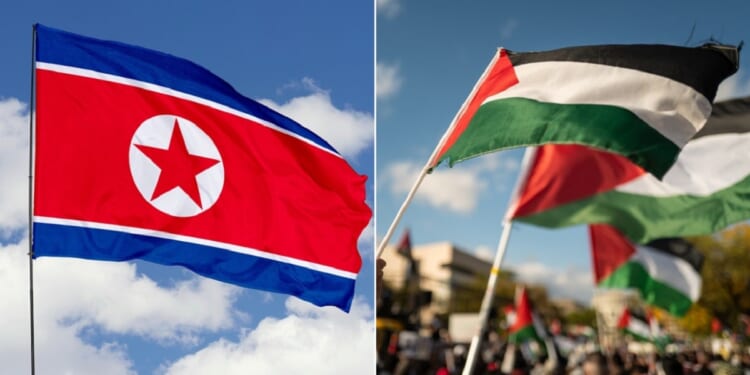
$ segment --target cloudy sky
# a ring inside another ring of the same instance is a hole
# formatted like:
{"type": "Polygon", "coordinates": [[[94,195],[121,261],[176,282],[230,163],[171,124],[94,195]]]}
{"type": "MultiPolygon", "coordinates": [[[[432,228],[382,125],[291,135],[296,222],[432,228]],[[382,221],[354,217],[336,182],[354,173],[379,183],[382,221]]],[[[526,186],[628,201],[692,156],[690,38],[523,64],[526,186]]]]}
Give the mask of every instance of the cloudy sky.
{"type": "MultiPolygon", "coordinates": [[[[318,133],[342,153],[359,173],[368,175],[368,205],[373,206],[374,53],[373,48],[374,4],[365,2],[333,1],[315,3],[304,1],[264,2],[225,1],[221,2],[135,1],[106,4],[82,0],[59,2],[49,0],[8,4],[0,14],[0,139],[0,295],[0,315],[5,321],[0,339],[0,361],[3,373],[28,374],[30,365],[28,234],[28,147],[31,28],[35,22],[89,36],[129,43],[170,53],[194,61],[231,83],[238,91],[281,111],[318,133]]],[[[239,288],[197,276],[183,269],[140,262],[110,263],[61,258],[41,258],[34,261],[36,370],[40,374],[142,374],[353,373],[374,369],[373,262],[373,225],[364,231],[358,247],[363,259],[352,310],[348,315],[334,308],[319,308],[289,296],[239,288]]]]}
{"type": "MultiPolygon", "coordinates": [[[[750,4],[739,0],[716,3],[704,1],[649,1],[605,2],[589,0],[572,3],[552,1],[536,2],[533,6],[526,2],[479,1],[469,3],[444,0],[425,2],[378,0],[377,37],[377,237],[382,238],[430,154],[498,47],[519,51],[547,50],[577,45],[606,44],[654,44],[697,45],[713,40],[735,45],[750,40],[750,24],[746,20],[750,4]]],[[[443,241],[449,241],[480,256],[492,259],[500,236],[502,219],[517,177],[523,151],[518,149],[488,155],[458,164],[452,168],[441,166],[425,179],[395,233],[394,242],[408,226],[415,244],[443,241]]],[[[554,296],[573,298],[588,304],[594,291],[587,234],[584,226],[558,230],[549,230],[515,223],[503,264],[517,272],[522,281],[544,283],[554,296]]],[[[750,94],[750,59],[743,53],[740,71],[721,86],[719,98],[728,98],[750,94]]]]}

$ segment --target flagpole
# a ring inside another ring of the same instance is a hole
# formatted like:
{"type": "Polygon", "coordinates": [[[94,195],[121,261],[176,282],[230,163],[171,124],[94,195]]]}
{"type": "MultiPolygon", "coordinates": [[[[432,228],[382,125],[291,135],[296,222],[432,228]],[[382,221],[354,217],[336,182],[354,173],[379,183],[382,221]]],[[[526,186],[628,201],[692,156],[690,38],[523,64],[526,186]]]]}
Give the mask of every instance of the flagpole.
{"type": "Polygon", "coordinates": [[[29,116],[29,171],[28,180],[29,184],[28,191],[28,208],[29,212],[28,229],[29,282],[30,321],[30,354],[31,374],[35,375],[35,340],[34,317],[33,275],[33,231],[32,229],[33,223],[33,154],[34,134],[33,130],[35,107],[35,75],[36,25],[32,25],[32,40],[31,63],[31,82],[30,93],[29,116]]]}
{"type": "Polygon", "coordinates": [[[389,242],[405,211],[413,198],[418,188],[421,184],[424,178],[433,165],[434,160],[446,142],[453,129],[454,129],[461,114],[464,113],[470,102],[478,90],[481,84],[487,76],[500,55],[499,49],[477,81],[459,110],[455,115],[448,128],[439,141],[425,165],[421,170],[419,175],[396,214],[385,235],[379,245],[376,254],[376,258],[380,257],[386,246],[389,242]]]}
{"type": "Polygon", "coordinates": [[[503,230],[499,241],[495,259],[491,268],[486,290],[484,295],[479,314],[479,321],[480,327],[478,331],[472,338],[469,351],[467,355],[467,359],[462,374],[465,375],[470,375],[472,374],[481,341],[481,337],[484,333],[486,329],[486,322],[489,315],[489,311],[491,306],[497,279],[509,238],[512,225],[512,221],[508,221],[503,219],[503,230]]]}
{"type": "Polygon", "coordinates": [[[486,330],[487,322],[500,269],[507,247],[512,227],[512,223],[511,216],[516,204],[517,199],[536,153],[536,147],[527,147],[525,151],[518,179],[513,192],[509,200],[508,210],[502,221],[503,229],[498,244],[496,254],[490,273],[486,289],[480,309],[479,316],[480,327],[477,333],[473,336],[462,375],[471,375],[475,364],[481,342],[481,338],[486,330]]]}
{"type": "Polygon", "coordinates": [[[504,373],[510,374],[514,368],[515,362],[515,343],[508,343],[506,346],[506,350],[504,354],[503,360],[501,364],[501,371],[504,373]]]}

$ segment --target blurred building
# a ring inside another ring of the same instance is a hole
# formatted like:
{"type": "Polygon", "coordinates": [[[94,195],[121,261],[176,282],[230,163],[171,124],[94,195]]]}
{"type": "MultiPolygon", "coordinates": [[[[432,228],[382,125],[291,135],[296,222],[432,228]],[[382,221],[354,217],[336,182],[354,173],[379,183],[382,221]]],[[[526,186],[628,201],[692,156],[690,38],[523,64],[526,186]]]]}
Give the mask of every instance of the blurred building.
{"type": "Polygon", "coordinates": [[[582,311],[580,310],[586,309],[584,305],[573,299],[566,298],[550,299],[550,303],[559,311],[562,316],[566,316],[572,313],[582,311]]]}
{"type": "Polygon", "coordinates": [[[638,295],[636,292],[623,289],[600,289],[595,291],[592,301],[592,305],[597,314],[597,321],[600,344],[606,348],[612,348],[620,344],[622,337],[617,327],[618,322],[623,313],[626,308],[631,308],[642,309],[642,304],[638,295]]]}
{"type": "MultiPolygon", "coordinates": [[[[475,292],[472,296],[467,296],[466,290],[476,290],[487,285],[481,285],[481,279],[486,279],[492,264],[475,256],[449,242],[441,242],[414,246],[411,252],[414,259],[418,264],[420,290],[431,292],[431,304],[422,307],[421,316],[421,322],[430,322],[436,314],[443,314],[462,309],[463,304],[469,303],[466,298],[476,299],[475,292]]],[[[387,262],[383,278],[386,284],[395,289],[401,289],[405,286],[409,272],[407,258],[397,252],[395,245],[390,245],[385,248],[381,257],[387,262]]]]}

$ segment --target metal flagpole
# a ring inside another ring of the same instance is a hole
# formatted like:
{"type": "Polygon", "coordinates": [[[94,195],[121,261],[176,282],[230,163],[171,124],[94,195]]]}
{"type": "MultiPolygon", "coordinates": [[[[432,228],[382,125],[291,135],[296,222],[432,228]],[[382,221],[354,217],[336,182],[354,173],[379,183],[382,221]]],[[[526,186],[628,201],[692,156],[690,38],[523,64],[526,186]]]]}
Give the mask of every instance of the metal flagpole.
{"type": "Polygon", "coordinates": [[[509,239],[512,226],[511,216],[513,211],[522,186],[530,169],[531,163],[536,152],[536,147],[527,147],[524,156],[520,173],[513,192],[509,200],[509,206],[502,223],[503,229],[498,245],[495,258],[491,269],[486,291],[480,308],[479,317],[480,327],[477,333],[473,336],[464,369],[461,375],[471,375],[475,364],[481,342],[481,338],[486,330],[487,321],[493,298],[496,284],[499,272],[509,239]]]}
{"type": "Polygon", "coordinates": [[[34,132],[35,94],[35,75],[36,25],[32,25],[32,31],[31,72],[31,82],[29,112],[29,173],[28,202],[29,216],[28,225],[29,285],[30,319],[30,350],[31,374],[35,375],[35,350],[34,309],[33,282],[33,232],[32,228],[33,224],[33,158],[34,132]]]}
{"type": "Polygon", "coordinates": [[[465,375],[471,375],[475,364],[481,342],[481,338],[486,330],[486,323],[492,303],[497,278],[500,271],[500,266],[502,262],[509,238],[512,225],[512,221],[503,219],[503,230],[498,245],[495,258],[490,273],[487,286],[480,309],[479,316],[479,322],[480,326],[479,330],[472,338],[470,347],[462,374],[465,375]]]}
{"type": "Polygon", "coordinates": [[[450,125],[439,141],[432,154],[425,165],[422,169],[418,177],[398,211],[381,242],[376,253],[376,258],[379,258],[390,240],[405,211],[432,165],[434,160],[452,132],[456,125],[459,117],[467,108],[471,100],[475,95],[481,83],[489,73],[491,68],[499,57],[500,54],[498,50],[482,74],[475,84],[471,92],[454,117],[450,125]]]}

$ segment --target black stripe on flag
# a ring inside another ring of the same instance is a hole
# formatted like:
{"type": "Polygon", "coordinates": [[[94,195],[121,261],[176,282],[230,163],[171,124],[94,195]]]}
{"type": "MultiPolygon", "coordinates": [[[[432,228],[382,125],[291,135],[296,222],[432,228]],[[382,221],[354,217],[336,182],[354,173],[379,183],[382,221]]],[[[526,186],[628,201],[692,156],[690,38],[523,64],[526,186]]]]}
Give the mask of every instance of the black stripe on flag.
{"type": "Polygon", "coordinates": [[[664,239],[658,239],[643,245],[657,251],[682,259],[688,263],[700,274],[704,260],[704,256],[689,242],[681,238],[666,238],[664,239]]]}
{"type": "Polygon", "coordinates": [[[705,136],[729,133],[745,133],[750,132],[750,97],[745,97],[714,103],[711,115],[706,124],[693,138],[694,139],[705,136]]]}
{"type": "Polygon", "coordinates": [[[550,61],[564,61],[581,62],[613,66],[637,70],[669,78],[691,87],[712,102],[716,94],[716,89],[723,80],[737,71],[739,60],[738,49],[734,46],[714,44],[705,44],[699,47],[685,47],[665,45],[604,45],[569,47],[550,51],[509,53],[509,58],[514,66],[531,63],[550,61]]]}
{"type": "Polygon", "coordinates": [[[644,325],[649,325],[649,320],[646,316],[646,314],[640,311],[632,310],[633,309],[629,310],[630,319],[632,320],[636,320],[641,321],[644,325]]]}

